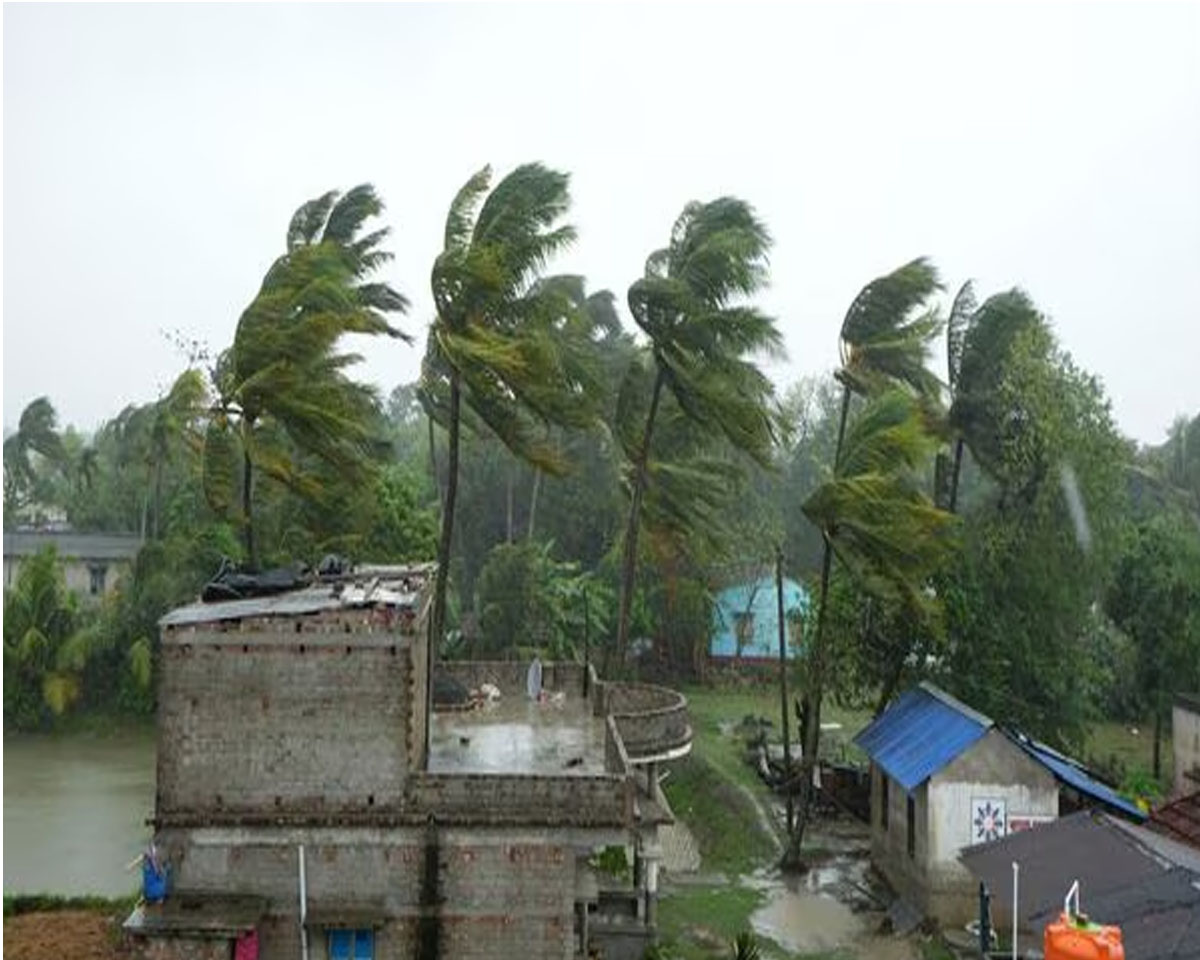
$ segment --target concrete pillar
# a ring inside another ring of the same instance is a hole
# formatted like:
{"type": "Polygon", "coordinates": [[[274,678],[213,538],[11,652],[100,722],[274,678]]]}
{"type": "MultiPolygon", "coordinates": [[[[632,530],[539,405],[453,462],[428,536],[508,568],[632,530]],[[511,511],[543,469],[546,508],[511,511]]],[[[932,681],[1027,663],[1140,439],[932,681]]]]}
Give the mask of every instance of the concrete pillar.
{"type": "Polygon", "coordinates": [[[658,857],[647,858],[646,865],[645,911],[645,924],[649,927],[655,926],[657,921],[658,868],[658,857]]]}

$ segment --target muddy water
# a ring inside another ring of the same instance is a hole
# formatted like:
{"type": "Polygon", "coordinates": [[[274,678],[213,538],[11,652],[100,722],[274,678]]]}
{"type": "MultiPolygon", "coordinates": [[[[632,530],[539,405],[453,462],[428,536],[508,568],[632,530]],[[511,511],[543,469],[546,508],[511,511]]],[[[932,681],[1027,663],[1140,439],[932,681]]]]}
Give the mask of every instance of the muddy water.
{"type": "Polygon", "coordinates": [[[806,953],[829,951],[860,941],[868,932],[867,922],[861,911],[872,906],[867,898],[866,862],[861,856],[839,855],[797,877],[781,877],[776,873],[762,873],[743,879],[743,883],[768,892],[767,902],[749,918],[755,932],[774,941],[791,952],[806,953]]]}
{"type": "Polygon", "coordinates": [[[144,820],[152,813],[154,792],[154,743],[151,729],[100,736],[83,734],[6,736],[3,745],[4,792],[3,881],[4,893],[38,892],[117,895],[128,894],[139,883],[139,875],[124,868],[141,850],[149,836],[144,820]]]}

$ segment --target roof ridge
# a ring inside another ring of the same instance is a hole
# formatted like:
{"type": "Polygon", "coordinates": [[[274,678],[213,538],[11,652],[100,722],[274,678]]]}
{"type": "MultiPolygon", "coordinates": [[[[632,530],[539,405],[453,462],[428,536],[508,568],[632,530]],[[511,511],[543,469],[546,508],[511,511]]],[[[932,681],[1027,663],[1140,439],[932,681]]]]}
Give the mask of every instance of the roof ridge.
{"type": "Polygon", "coordinates": [[[955,711],[987,728],[996,726],[995,721],[956,698],[930,681],[926,680],[918,684],[921,689],[955,711]]]}

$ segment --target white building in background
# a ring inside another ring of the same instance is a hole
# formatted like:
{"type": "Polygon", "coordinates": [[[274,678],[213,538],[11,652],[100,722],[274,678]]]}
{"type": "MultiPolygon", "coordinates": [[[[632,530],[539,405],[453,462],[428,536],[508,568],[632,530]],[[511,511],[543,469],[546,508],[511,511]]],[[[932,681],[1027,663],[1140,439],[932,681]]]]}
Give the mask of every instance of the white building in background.
{"type": "Polygon", "coordinates": [[[15,583],[22,563],[49,547],[53,546],[63,569],[67,587],[82,598],[99,598],[114,589],[119,581],[128,574],[143,542],[137,534],[81,533],[66,531],[5,531],[3,537],[4,585],[6,589],[15,583]]]}

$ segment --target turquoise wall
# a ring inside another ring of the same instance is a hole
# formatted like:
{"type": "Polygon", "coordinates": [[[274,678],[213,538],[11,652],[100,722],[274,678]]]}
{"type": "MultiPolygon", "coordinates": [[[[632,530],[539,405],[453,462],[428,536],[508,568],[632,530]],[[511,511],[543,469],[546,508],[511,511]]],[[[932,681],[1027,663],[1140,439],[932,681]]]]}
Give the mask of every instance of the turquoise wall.
{"type": "MultiPolygon", "coordinates": [[[[773,577],[764,577],[728,587],[718,592],[710,648],[710,656],[733,659],[737,654],[736,624],[739,616],[748,612],[754,617],[750,641],[744,644],[741,653],[742,658],[778,658],[778,629],[776,585],[773,577]]],[[[783,584],[785,617],[789,619],[805,613],[808,607],[808,594],[802,585],[785,577],[783,584]]],[[[791,640],[797,631],[788,629],[787,657],[794,659],[799,653],[798,645],[791,640]]]]}

